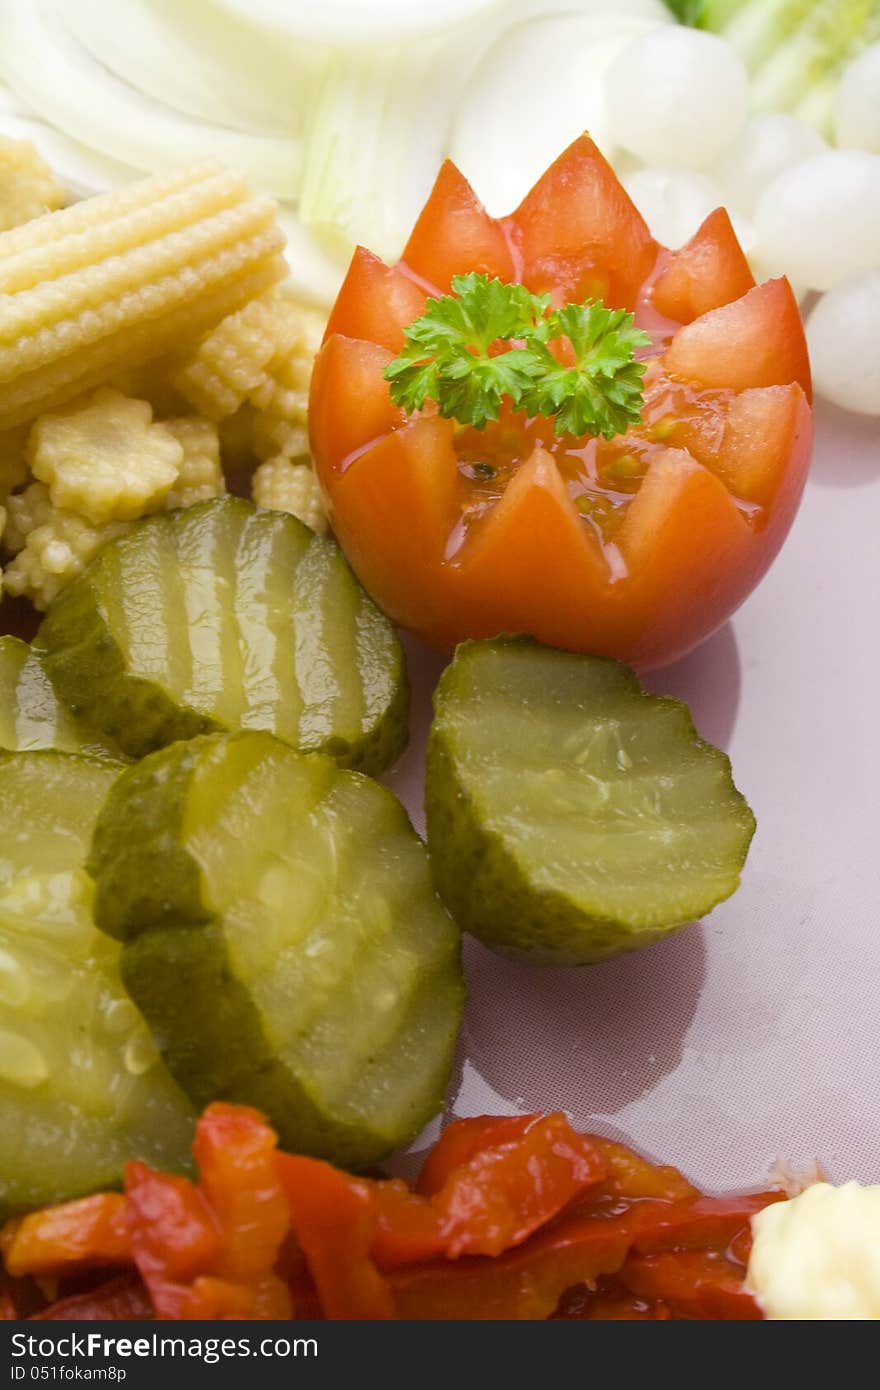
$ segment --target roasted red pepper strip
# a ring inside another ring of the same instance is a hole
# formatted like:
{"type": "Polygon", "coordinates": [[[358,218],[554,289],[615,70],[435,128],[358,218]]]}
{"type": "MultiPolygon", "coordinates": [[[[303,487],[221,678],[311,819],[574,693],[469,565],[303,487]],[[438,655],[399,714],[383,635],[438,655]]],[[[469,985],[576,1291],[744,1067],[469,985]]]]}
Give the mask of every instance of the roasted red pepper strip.
{"type": "Polygon", "coordinates": [[[712,1249],[724,1251],[742,1230],[749,1227],[752,1216],[773,1202],[784,1200],[781,1192],[768,1192],[735,1198],[715,1198],[702,1196],[683,1202],[670,1204],[649,1202],[642,1203],[633,1212],[632,1218],[636,1232],[633,1247],[635,1254],[651,1254],[675,1250],[712,1249]]]}
{"type": "Polygon", "coordinates": [[[519,1138],[538,1117],[534,1115],[497,1117],[485,1116],[456,1120],[448,1124],[427,1156],[415,1185],[416,1191],[425,1196],[433,1195],[442,1188],[453,1171],[489,1147],[519,1138]]]}
{"type": "Polygon", "coordinates": [[[554,1312],[563,1293],[574,1285],[594,1280],[599,1274],[617,1271],[626,1258],[632,1237],[625,1215],[615,1219],[564,1218],[515,1249],[495,1258],[466,1257],[454,1262],[442,1261],[403,1268],[389,1276],[398,1316],[403,1319],[532,1320],[547,1318],[554,1312]]]}
{"type": "Polygon", "coordinates": [[[653,1198],[674,1201],[699,1196],[698,1190],[690,1184],[677,1168],[652,1164],[623,1144],[595,1135],[591,1138],[608,1160],[610,1172],[606,1187],[616,1195],[632,1199],[653,1198]]]}
{"type": "Polygon", "coordinates": [[[319,1160],[282,1154],[277,1157],[277,1169],[289,1204],[293,1230],[304,1253],[326,1318],[347,1320],[388,1319],[395,1315],[390,1289],[369,1255],[376,1228],[376,1213],[371,1182],[352,1177],[319,1160]]]}
{"type": "Polygon", "coordinates": [[[743,1286],[743,1270],[730,1263],[722,1253],[703,1250],[689,1250],[651,1255],[636,1255],[627,1260],[620,1272],[620,1282],[634,1294],[643,1298],[662,1300],[680,1317],[702,1320],[761,1320],[762,1314],[756,1302],[743,1286]]]}
{"type": "Polygon", "coordinates": [[[154,1171],[146,1164],[134,1162],[127,1165],[125,1185],[135,1262],[150,1293],[159,1318],[180,1319],[198,1317],[189,1286],[199,1273],[212,1265],[220,1251],[220,1233],[201,1193],[188,1179],[154,1171]]]}
{"type": "Polygon", "coordinates": [[[276,1171],[277,1135],[258,1112],[239,1106],[217,1104],[208,1107],[197,1127],[194,1152],[199,1172],[199,1186],[221,1230],[221,1248],[210,1272],[224,1280],[245,1285],[253,1296],[257,1316],[279,1319],[290,1315],[289,1293],[273,1271],[290,1225],[289,1208],[276,1171]]]}
{"type": "Polygon", "coordinates": [[[63,1299],[32,1315],[32,1320],[98,1321],[121,1320],[152,1320],[154,1316],[152,1303],[147,1288],[136,1274],[128,1274],[107,1282],[92,1290],[63,1299]]]}
{"type": "Polygon", "coordinates": [[[105,1193],[80,1199],[32,1213],[9,1222],[0,1234],[0,1246],[8,1273],[12,1276],[62,1274],[72,1269],[99,1268],[133,1263],[124,1196],[117,1193],[105,1193]]]}
{"type": "Polygon", "coordinates": [[[613,1276],[599,1280],[596,1289],[581,1287],[567,1291],[554,1316],[556,1320],[672,1320],[672,1314],[668,1306],[661,1301],[652,1301],[638,1298],[619,1286],[618,1282],[613,1276]]]}
{"type": "MultiPolygon", "coordinates": [[[[575,1133],[561,1112],[544,1117],[530,1117],[517,1135],[512,1124],[508,1129],[511,1138],[496,1143],[501,1131],[496,1129],[491,1140],[450,1169],[443,1185],[427,1200],[407,1192],[401,1185],[379,1184],[375,1192],[379,1224],[372,1252],[383,1269],[421,1261],[441,1253],[452,1260],[464,1255],[495,1255],[520,1244],[588,1189],[598,1186],[607,1174],[608,1162],[590,1138],[575,1133]]],[[[477,1132],[470,1121],[469,1132],[459,1151],[463,1156],[477,1132]]],[[[454,1135],[447,1147],[451,1153],[456,1147],[454,1135]]]]}
{"type": "Polygon", "coordinates": [[[198,1123],[194,1150],[201,1174],[198,1187],[183,1178],[155,1173],[141,1162],[129,1165],[125,1176],[135,1261],[152,1295],[158,1317],[176,1319],[209,1318],[273,1319],[291,1316],[290,1292],[273,1270],[290,1225],[287,1207],[275,1167],[276,1134],[259,1114],[246,1108],[220,1104],[209,1106],[198,1123]]]}
{"type": "Polygon", "coordinates": [[[0,1315],[6,1318],[268,1319],[295,1316],[340,1319],[538,1319],[554,1316],[592,1320],[755,1319],[761,1311],[743,1287],[754,1213],[783,1196],[775,1191],[730,1198],[705,1198],[674,1168],[657,1167],[615,1141],[575,1133],[562,1114],[474,1119],[451,1124],[426,1163],[416,1192],[402,1182],[359,1179],[314,1159],[276,1153],[276,1135],[260,1115],[241,1106],[213,1105],[201,1116],[195,1146],[199,1184],[132,1162],[126,1172],[126,1195],[108,1194],[76,1201],[8,1222],[0,1237],[6,1272],[0,1291],[0,1315]],[[82,1272],[131,1261],[138,1271],[123,1274],[82,1293],[82,1272]],[[60,1298],[40,1310],[38,1282],[22,1274],[52,1279],[74,1274],[60,1298]]]}

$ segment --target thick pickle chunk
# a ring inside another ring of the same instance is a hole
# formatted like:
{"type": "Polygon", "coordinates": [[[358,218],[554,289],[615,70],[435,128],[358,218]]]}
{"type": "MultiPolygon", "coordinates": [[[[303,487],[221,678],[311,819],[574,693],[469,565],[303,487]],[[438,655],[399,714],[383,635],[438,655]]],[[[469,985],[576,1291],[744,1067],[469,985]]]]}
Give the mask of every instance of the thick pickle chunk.
{"type": "Polygon", "coordinates": [[[204,735],[155,753],[125,772],[114,786],[96,826],[89,868],[96,881],[96,921],[123,942],[122,977],[150,1025],[173,1075],[198,1105],[220,1098],[252,1104],[270,1116],[285,1146],[352,1167],[367,1166],[412,1137],[443,1103],[462,1004],[458,931],[433,892],[426,852],[393,794],[361,775],[341,770],[325,755],[303,755],[266,733],[204,735]]]}
{"type": "Polygon", "coordinates": [[[337,546],[289,515],[261,510],[239,498],[227,498],[147,519],[104,548],[85,572],[55,600],[36,637],[55,688],[67,705],[115,740],[135,758],[175,741],[211,731],[251,728],[267,730],[302,750],[325,752],[342,765],[377,774],[391,763],[405,745],[408,695],[402,648],[390,623],[361,589],[337,546]]]}
{"type": "Polygon", "coordinates": [[[26,643],[9,634],[0,637],[0,749],[23,751],[52,748],[64,751],[119,758],[119,752],[108,738],[78,721],[59,700],[42,664],[41,656],[26,643]]]}
{"type": "Polygon", "coordinates": [[[630,669],[612,660],[564,653],[524,638],[508,637],[462,644],[439,683],[429,743],[426,788],[428,841],[435,883],[458,923],[498,952],[540,964],[587,964],[647,945],[712,908],[735,891],[756,822],[733,782],[728,757],[698,737],[686,705],[646,693],[630,669]]]}
{"type": "Polygon", "coordinates": [[[119,1183],[125,1161],[137,1156],[160,1166],[187,1167],[192,1131],[192,1109],[161,1062],[149,1031],[119,978],[119,944],[96,929],[92,916],[93,885],[83,866],[97,812],[120,770],[118,764],[52,751],[0,754],[0,817],[5,828],[0,853],[0,1214],[56,1202],[119,1183]]]}

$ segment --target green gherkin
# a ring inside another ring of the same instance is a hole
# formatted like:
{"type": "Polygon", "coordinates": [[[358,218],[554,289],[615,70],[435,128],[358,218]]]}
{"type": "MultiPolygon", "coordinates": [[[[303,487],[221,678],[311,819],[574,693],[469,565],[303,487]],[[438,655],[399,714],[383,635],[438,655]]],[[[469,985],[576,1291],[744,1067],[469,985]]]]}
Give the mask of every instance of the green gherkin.
{"type": "Polygon", "coordinates": [[[191,1107],[162,1064],[145,1022],[123,987],[119,971],[120,945],[96,929],[92,915],[92,885],[84,865],[97,812],[121,769],[119,764],[50,750],[0,754],[0,818],[6,830],[0,850],[0,1214],[29,1209],[120,1184],[125,1162],[138,1157],[161,1167],[188,1168],[193,1119],[191,1107]]]}
{"type": "Polygon", "coordinates": [[[175,741],[215,730],[264,729],[302,750],[329,753],[339,764],[377,775],[395,759],[407,740],[408,690],[402,649],[392,626],[358,584],[338,547],[286,513],[262,511],[242,499],[228,498],[149,518],[103,548],[90,566],[57,597],[42,624],[35,643],[58,694],[68,707],[117,741],[125,752],[137,758],[175,741]]]}
{"type": "Polygon", "coordinates": [[[538,964],[588,964],[646,945],[705,913],[735,891],[756,822],[733,782],[728,757],[698,737],[685,704],[646,693],[631,670],[616,661],[553,650],[524,637],[462,643],[439,683],[428,750],[426,797],[428,843],[437,889],[460,925],[498,952],[538,964]]]}
{"type": "Polygon", "coordinates": [[[84,725],[61,704],[45,671],[40,654],[15,636],[0,636],[0,750],[27,751],[48,748],[119,759],[121,755],[111,740],[84,725]]]}
{"type": "Polygon", "coordinates": [[[219,1098],[255,1105],[270,1117],[286,1147],[352,1167],[367,1166],[413,1137],[443,1103],[463,1001],[458,932],[433,892],[426,853],[395,796],[368,778],[339,768],[325,755],[302,755],[268,734],[204,735],[154,753],[119,777],[96,827],[89,868],[96,881],[96,921],[123,942],[122,978],[151,1026],[171,1073],[198,1106],[219,1098]]]}

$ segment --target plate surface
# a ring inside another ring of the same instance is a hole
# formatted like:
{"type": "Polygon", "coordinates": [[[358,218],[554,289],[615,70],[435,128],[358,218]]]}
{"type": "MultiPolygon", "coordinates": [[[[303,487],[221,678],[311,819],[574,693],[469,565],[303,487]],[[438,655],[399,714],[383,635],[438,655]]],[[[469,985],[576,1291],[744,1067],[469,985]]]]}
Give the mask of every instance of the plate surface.
{"type": "MultiPolygon", "coordinates": [[[[818,1159],[833,1179],[880,1180],[880,1119],[877,1044],[880,989],[880,430],[876,422],[819,405],[815,456],[802,508],[784,550],[757,591],[727,625],[690,657],[647,679],[652,689],[688,700],[701,733],[730,752],[736,780],[756,812],[758,827],[740,891],[703,922],[648,950],[582,971],[515,966],[467,940],[465,952],[469,1000],[450,1103],[452,1115],[564,1109],[578,1126],[625,1139],[653,1157],[678,1164],[699,1184],[716,1189],[760,1185],[776,1158],[804,1166],[818,1159]]],[[[414,696],[412,744],[388,779],[422,831],[422,775],[431,691],[444,662],[432,651],[408,641],[414,696]]],[[[437,1130],[434,1125],[414,1148],[420,1149],[437,1130]]]]}

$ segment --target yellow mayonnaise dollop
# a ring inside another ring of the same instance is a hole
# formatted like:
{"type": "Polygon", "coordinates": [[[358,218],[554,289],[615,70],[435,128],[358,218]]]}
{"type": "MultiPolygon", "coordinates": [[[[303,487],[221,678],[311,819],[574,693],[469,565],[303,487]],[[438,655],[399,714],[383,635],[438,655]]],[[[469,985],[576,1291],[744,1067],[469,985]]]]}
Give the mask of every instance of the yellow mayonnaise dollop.
{"type": "Polygon", "coordinates": [[[840,1187],[818,1182],[789,1201],[769,1206],[753,1218],[754,1239],[746,1283],[769,1319],[806,1320],[880,1320],[880,1186],[863,1187],[852,1181],[840,1187]]]}

